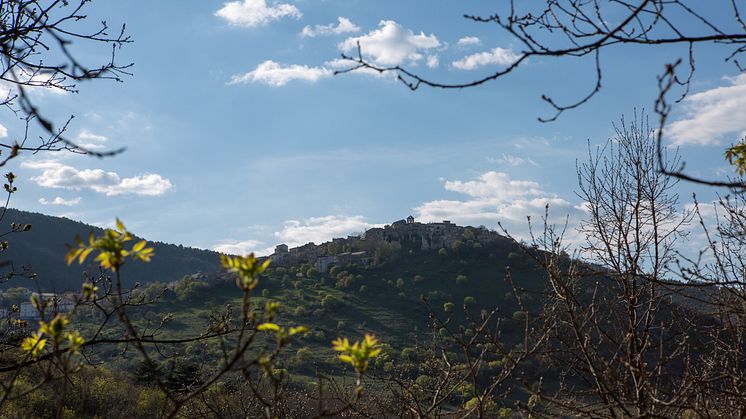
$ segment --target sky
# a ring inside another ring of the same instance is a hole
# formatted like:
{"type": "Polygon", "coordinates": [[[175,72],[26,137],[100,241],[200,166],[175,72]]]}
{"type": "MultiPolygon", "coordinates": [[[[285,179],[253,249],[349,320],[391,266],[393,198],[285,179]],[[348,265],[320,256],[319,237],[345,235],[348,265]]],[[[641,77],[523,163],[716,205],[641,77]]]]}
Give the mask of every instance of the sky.
{"type": "MultiPolygon", "coordinates": [[[[17,174],[19,192],[12,198],[11,207],[74,219],[99,226],[110,226],[119,216],[133,232],[149,239],[233,253],[268,253],[277,244],[298,245],[356,233],[413,215],[419,222],[450,220],[460,224],[497,228],[498,221],[517,237],[526,237],[526,216],[540,217],[549,202],[553,221],[575,224],[583,217],[582,201],[577,195],[576,162],[613,135],[613,123],[654,108],[656,77],[667,63],[687,52],[681,46],[605,50],[603,90],[587,104],[547,124],[536,119],[553,115],[541,98],[542,93],[566,103],[582,97],[594,84],[593,62],[586,59],[530,59],[508,77],[472,89],[450,90],[423,88],[413,92],[390,75],[362,71],[334,76],[345,65],[341,53],[355,53],[359,41],[368,60],[381,65],[400,65],[437,81],[462,82],[485,76],[513,62],[521,46],[495,26],[467,21],[462,14],[490,14],[494,1],[297,0],[179,1],[97,0],[87,6],[88,27],[103,19],[112,27],[124,24],[134,42],[117,51],[119,63],[133,62],[132,74],[119,83],[105,80],[80,83],[76,94],[36,88],[31,95],[48,116],[61,123],[74,114],[67,135],[83,145],[102,150],[126,147],[125,153],[104,159],[61,153],[23,154],[6,167],[17,174]]],[[[711,178],[732,172],[722,157],[723,149],[746,132],[746,76],[724,60],[724,49],[714,47],[698,49],[698,67],[688,98],[678,104],[666,132],[666,145],[679,149],[690,173],[711,178]]],[[[104,60],[111,51],[100,44],[76,43],[73,51],[91,64],[104,60]]],[[[23,135],[23,126],[12,113],[0,113],[0,136],[9,141],[23,135]]],[[[711,199],[712,190],[681,184],[682,207],[691,201],[692,191],[711,199]]]]}

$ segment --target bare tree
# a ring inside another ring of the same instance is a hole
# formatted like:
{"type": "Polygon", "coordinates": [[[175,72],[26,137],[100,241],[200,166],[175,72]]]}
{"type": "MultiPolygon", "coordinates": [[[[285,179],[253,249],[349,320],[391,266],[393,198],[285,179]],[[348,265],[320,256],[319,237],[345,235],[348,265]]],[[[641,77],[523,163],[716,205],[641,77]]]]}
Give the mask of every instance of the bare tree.
{"type": "Polygon", "coordinates": [[[602,147],[590,152],[588,162],[578,165],[579,197],[584,200],[589,217],[579,226],[586,239],[578,254],[589,259],[590,264],[566,257],[562,233],[545,223],[544,233],[533,238],[534,256],[546,270],[550,284],[544,316],[555,325],[546,349],[559,374],[559,387],[535,395],[545,402],[532,409],[533,413],[551,416],[560,412],[590,417],[678,417],[692,405],[695,392],[693,384],[686,372],[690,354],[689,338],[696,324],[679,321],[692,316],[686,308],[672,303],[672,298],[679,286],[670,280],[677,242],[683,237],[690,214],[678,212],[678,197],[673,191],[676,180],[655,170],[656,150],[652,132],[643,116],[628,123],[623,120],[616,128],[616,135],[602,147]]]}
{"type": "MultiPolygon", "coordinates": [[[[659,88],[655,109],[659,117],[659,126],[657,138],[659,171],[678,178],[708,185],[744,188],[744,182],[700,179],[684,173],[681,162],[667,161],[663,158],[662,141],[666,121],[671,111],[670,96],[674,88],[679,87],[676,103],[687,95],[696,67],[697,52],[706,48],[715,50],[739,72],[745,71],[740,60],[746,50],[746,25],[742,17],[744,4],[736,0],[718,0],[704,3],[693,0],[546,0],[542,2],[518,2],[512,0],[502,2],[501,10],[489,16],[465,15],[467,20],[493,26],[508,34],[521,50],[513,61],[499,70],[479,78],[457,83],[448,83],[432,80],[402,66],[381,66],[368,59],[363,46],[358,45],[357,55],[342,55],[352,66],[336,73],[344,73],[364,68],[380,72],[396,72],[399,80],[412,90],[425,86],[448,89],[460,89],[480,86],[499,79],[515,71],[529,59],[573,58],[590,60],[594,67],[591,83],[586,93],[581,93],[577,99],[564,103],[547,94],[540,98],[554,110],[553,115],[538,118],[543,122],[553,121],[566,111],[581,107],[601,91],[604,72],[603,54],[621,46],[657,48],[668,45],[681,45],[681,57],[664,65],[657,77],[659,88]]],[[[729,160],[739,168],[746,160],[746,147],[738,144],[730,149],[729,160]]]]}

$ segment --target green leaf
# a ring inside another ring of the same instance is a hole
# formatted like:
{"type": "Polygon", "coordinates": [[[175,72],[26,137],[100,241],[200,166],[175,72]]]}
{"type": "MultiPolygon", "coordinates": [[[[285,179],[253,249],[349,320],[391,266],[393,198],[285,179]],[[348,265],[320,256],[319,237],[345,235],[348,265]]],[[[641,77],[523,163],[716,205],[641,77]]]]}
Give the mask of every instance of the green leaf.
{"type": "Polygon", "coordinates": [[[262,331],[266,331],[270,332],[275,333],[280,331],[280,327],[276,324],[272,323],[262,323],[264,324],[260,324],[257,328],[257,330],[262,331]]]}

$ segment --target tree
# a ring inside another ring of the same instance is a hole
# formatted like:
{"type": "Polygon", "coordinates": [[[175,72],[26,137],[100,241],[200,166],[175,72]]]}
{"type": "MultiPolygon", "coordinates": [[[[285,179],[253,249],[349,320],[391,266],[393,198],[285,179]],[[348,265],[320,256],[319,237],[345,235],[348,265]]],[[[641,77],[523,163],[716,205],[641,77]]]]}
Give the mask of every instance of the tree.
{"type": "MultiPolygon", "coordinates": [[[[702,3],[695,0],[640,0],[630,1],[608,0],[546,0],[542,2],[504,2],[499,10],[488,16],[464,15],[466,19],[478,23],[492,25],[512,36],[511,44],[517,45],[520,49],[511,62],[499,70],[480,78],[456,83],[446,83],[420,76],[413,70],[400,66],[383,66],[369,60],[362,45],[358,45],[357,55],[342,55],[352,66],[335,74],[365,69],[382,73],[395,72],[400,81],[413,91],[423,86],[447,89],[460,89],[480,86],[499,79],[516,71],[530,59],[545,60],[567,58],[592,61],[595,69],[590,87],[577,98],[564,103],[546,94],[540,98],[553,109],[553,114],[538,119],[543,122],[555,121],[564,112],[575,109],[585,104],[601,91],[604,71],[603,53],[614,48],[627,47],[659,48],[664,45],[682,45],[682,52],[677,59],[666,64],[657,76],[658,94],[655,100],[655,112],[660,118],[656,137],[658,152],[657,168],[660,172],[685,180],[708,185],[735,187],[746,187],[742,181],[705,180],[684,173],[682,164],[675,165],[661,157],[663,149],[662,141],[666,121],[672,109],[670,96],[678,93],[677,102],[687,95],[696,68],[697,56],[702,49],[712,50],[740,72],[745,71],[739,60],[746,51],[746,25],[742,19],[744,6],[735,0],[702,3]]],[[[726,157],[741,175],[746,168],[746,146],[742,140],[726,151],[726,157]]]]}
{"type": "MultiPolygon", "coordinates": [[[[578,165],[579,195],[586,203],[588,217],[580,226],[585,240],[580,254],[590,259],[591,265],[563,256],[563,232],[545,224],[543,234],[536,236],[530,251],[545,269],[549,282],[543,319],[552,324],[552,333],[547,342],[546,353],[563,379],[558,390],[551,392],[535,391],[534,395],[544,402],[529,409],[535,413],[564,412],[568,415],[603,417],[678,417],[697,413],[706,417],[727,408],[727,404],[714,406],[701,397],[703,390],[700,369],[710,369],[712,359],[704,359],[699,355],[710,345],[729,341],[723,329],[712,324],[712,319],[680,302],[679,297],[688,293],[685,283],[674,281],[678,244],[685,234],[692,213],[678,211],[678,198],[673,189],[678,180],[654,170],[657,151],[652,132],[643,116],[628,123],[624,119],[615,127],[616,135],[605,146],[589,152],[588,162],[578,165]]],[[[727,369],[715,368],[718,374],[728,373],[727,369]]],[[[675,155],[663,158],[677,160],[675,155]]]]}
{"type": "Polygon", "coordinates": [[[12,143],[2,142],[0,146],[8,151],[0,166],[21,152],[55,151],[64,150],[101,157],[117,154],[123,150],[100,151],[92,150],[77,144],[65,136],[65,131],[72,117],[60,125],[55,124],[42,113],[29,94],[32,89],[57,89],[69,92],[77,92],[79,82],[98,79],[122,80],[133,64],[117,64],[116,53],[124,45],[131,42],[124,25],[110,33],[111,29],[104,20],[97,28],[83,31],[82,21],[86,19],[85,10],[91,0],[9,0],[0,3],[0,80],[8,89],[4,97],[0,97],[0,104],[25,121],[27,128],[25,136],[20,140],[12,143]],[[100,44],[108,49],[106,58],[103,62],[95,64],[86,63],[75,55],[72,45],[76,42],[100,44]],[[34,122],[47,134],[34,144],[29,141],[28,129],[30,122],[34,122]]]}
{"type": "Polygon", "coordinates": [[[710,313],[715,320],[710,327],[702,331],[707,343],[697,355],[698,362],[689,368],[689,373],[696,377],[703,411],[723,411],[735,416],[746,414],[746,371],[743,367],[746,362],[746,354],[743,349],[746,341],[746,283],[744,276],[746,269],[746,196],[742,192],[719,197],[715,202],[707,204],[696,202],[694,207],[701,234],[701,250],[693,255],[683,255],[677,266],[681,280],[689,286],[685,297],[696,307],[701,307],[701,312],[710,313]]]}

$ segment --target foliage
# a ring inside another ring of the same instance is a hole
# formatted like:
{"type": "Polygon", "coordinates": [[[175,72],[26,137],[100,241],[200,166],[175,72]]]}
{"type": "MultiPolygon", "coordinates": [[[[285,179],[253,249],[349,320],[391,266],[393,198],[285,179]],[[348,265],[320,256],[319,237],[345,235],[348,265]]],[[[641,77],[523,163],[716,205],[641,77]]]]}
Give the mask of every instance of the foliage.
{"type": "Polygon", "coordinates": [[[351,364],[357,373],[361,376],[367,369],[370,361],[378,356],[381,352],[380,344],[374,336],[366,334],[362,341],[357,341],[351,344],[347,338],[338,338],[332,342],[334,350],[340,352],[338,356],[340,361],[351,364]]]}
{"type": "Polygon", "coordinates": [[[746,137],[741,142],[726,149],[725,153],[725,157],[728,162],[735,167],[737,173],[742,176],[746,173],[746,137]]]}
{"type": "Polygon", "coordinates": [[[149,262],[153,255],[153,249],[149,247],[145,247],[147,243],[145,240],[141,240],[136,243],[128,250],[125,249],[125,243],[134,239],[134,236],[127,230],[121,221],[117,218],[116,223],[116,230],[110,229],[106,229],[102,236],[95,238],[92,232],[89,236],[88,243],[84,243],[77,235],[76,240],[77,246],[68,246],[68,251],[65,257],[67,264],[70,265],[77,259],[78,263],[82,264],[90,253],[94,251],[98,251],[96,258],[102,268],[117,271],[123,266],[127,258],[145,262],[149,262]]]}

